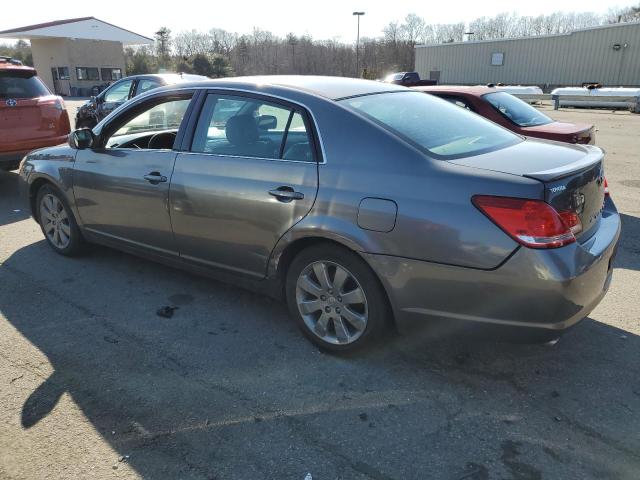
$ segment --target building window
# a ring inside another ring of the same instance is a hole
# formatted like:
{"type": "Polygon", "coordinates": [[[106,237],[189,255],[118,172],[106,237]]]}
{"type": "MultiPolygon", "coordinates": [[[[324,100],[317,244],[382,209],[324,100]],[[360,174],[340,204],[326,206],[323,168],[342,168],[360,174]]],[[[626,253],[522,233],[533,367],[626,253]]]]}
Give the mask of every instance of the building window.
{"type": "Polygon", "coordinates": [[[76,67],[76,75],[78,80],[99,80],[99,73],[98,68],[92,67],[76,67]]]}
{"type": "Polygon", "coordinates": [[[103,81],[113,81],[118,80],[122,78],[122,72],[120,68],[101,68],[101,77],[103,81]]]}
{"type": "Polygon", "coordinates": [[[504,63],[504,53],[502,52],[496,52],[491,54],[491,65],[494,66],[502,66],[504,63]]]}

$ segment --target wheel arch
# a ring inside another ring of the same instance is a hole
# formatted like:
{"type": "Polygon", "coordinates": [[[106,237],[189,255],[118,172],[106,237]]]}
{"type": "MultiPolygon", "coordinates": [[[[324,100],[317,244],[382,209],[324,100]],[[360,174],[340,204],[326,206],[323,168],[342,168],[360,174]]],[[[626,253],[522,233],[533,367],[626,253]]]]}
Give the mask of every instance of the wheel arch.
{"type": "Polygon", "coordinates": [[[364,250],[358,243],[349,238],[336,235],[327,234],[326,232],[314,232],[309,234],[296,238],[288,242],[278,250],[277,255],[273,256],[270,263],[270,277],[276,281],[278,285],[279,294],[283,299],[286,298],[285,292],[286,278],[287,271],[293,260],[300,252],[310,247],[322,244],[327,245],[332,245],[349,251],[356,254],[367,266],[371,271],[384,293],[387,310],[391,325],[397,330],[396,320],[392,303],[389,293],[376,271],[362,254],[364,250]]]}
{"type": "Polygon", "coordinates": [[[58,188],[55,182],[50,178],[45,176],[41,176],[30,182],[28,189],[28,201],[31,212],[32,217],[37,221],[39,221],[38,213],[38,209],[36,204],[38,192],[42,186],[49,184],[56,188],[58,188]]]}

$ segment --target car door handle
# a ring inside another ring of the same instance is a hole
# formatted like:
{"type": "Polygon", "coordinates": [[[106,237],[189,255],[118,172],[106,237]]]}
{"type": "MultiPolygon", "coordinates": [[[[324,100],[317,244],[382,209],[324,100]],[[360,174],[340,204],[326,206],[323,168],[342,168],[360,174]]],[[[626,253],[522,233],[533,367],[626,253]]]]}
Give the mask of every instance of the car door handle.
{"type": "Polygon", "coordinates": [[[279,201],[287,203],[293,200],[300,200],[304,199],[304,194],[300,192],[294,191],[293,187],[286,186],[282,186],[275,189],[271,190],[267,193],[277,198],[279,201]]]}
{"type": "Polygon", "coordinates": [[[146,175],[145,174],[143,178],[152,184],[156,184],[160,183],[167,182],[167,177],[162,175],[158,172],[150,172],[150,173],[146,175]]]}

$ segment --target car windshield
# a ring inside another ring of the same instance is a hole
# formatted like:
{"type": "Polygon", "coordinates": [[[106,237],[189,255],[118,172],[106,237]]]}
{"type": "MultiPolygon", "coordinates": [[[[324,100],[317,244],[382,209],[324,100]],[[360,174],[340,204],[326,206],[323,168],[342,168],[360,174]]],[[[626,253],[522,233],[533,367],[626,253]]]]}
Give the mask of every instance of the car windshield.
{"type": "Polygon", "coordinates": [[[520,137],[497,125],[473,113],[458,107],[444,100],[419,92],[391,92],[344,99],[341,103],[370,119],[434,157],[445,159],[450,159],[481,154],[509,146],[522,141],[520,137]]]}
{"type": "Polygon", "coordinates": [[[404,75],[403,73],[398,73],[394,74],[389,74],[385,79],[386,82],[397,81],[402,79],[404,75]]]}
{"type": "Polygon", "coordinates": [[[508,93],[504,92],[495,92],[484,95],[483,98],[488,102],[502,115],[514,123],[522,127],[527,127],[543,125],[554,122],[553,120],[536,109],[527,103],[508,93]]]}
{"type": "Polygon", "coordinates": [[[0,71],[0,99],[14,99],[33,98],[50,95],[49,91],[39,78],[35,75],[33,71],[13,71],[0,71]]]}

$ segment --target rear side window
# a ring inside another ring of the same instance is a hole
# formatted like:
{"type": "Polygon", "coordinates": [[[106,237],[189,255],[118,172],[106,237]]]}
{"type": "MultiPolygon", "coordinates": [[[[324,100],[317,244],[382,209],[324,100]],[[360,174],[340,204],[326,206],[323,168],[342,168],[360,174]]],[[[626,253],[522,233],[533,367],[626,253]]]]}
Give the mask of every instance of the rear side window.
{"type": "Polygon", "coordinates": [[[370,95],[345,99],[340,102],[355,112],[361,114],[435,158],[451,159],[481,154],[503,148],[523,141],[520,137],[501,127],[447,101],[419,92],[396,92],[370,95]]]}
{"type": "Polygon", "coordinates": [[[10,71],[0,71],[0,99],[6,99],[33,98],[51,95],[47,88],[37,76],[35,76],[35,72],[31,71],[22,72],[8,70],[10,71]]]}
{"type": "Polygon", "coordinates": [[[314,162],[314,158],[310,130],[304,116],[301,112],[283,105],[249,97],[209,94],[206,100],[195,132],[191,151],[196,152],[230,156],[303,161],[314,162]]]}
{"type": "Polygon", "coordinates": [[[147,91],[157,88],[161,86],[160,82],[154,80],[148,79],[142,79],[138,81],[135,95],[139,95],[147,91]]]}

